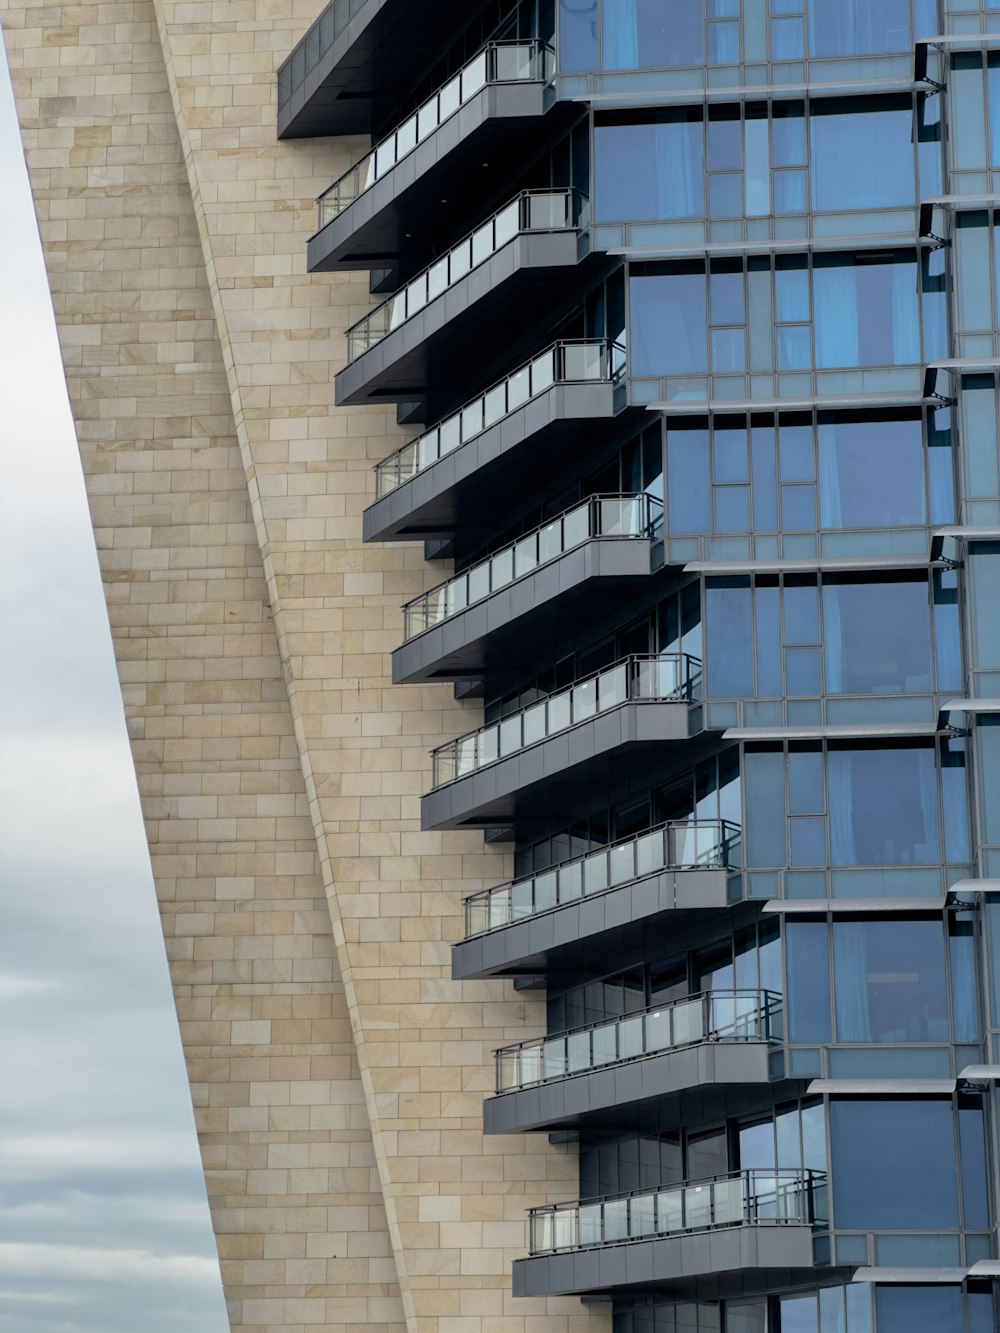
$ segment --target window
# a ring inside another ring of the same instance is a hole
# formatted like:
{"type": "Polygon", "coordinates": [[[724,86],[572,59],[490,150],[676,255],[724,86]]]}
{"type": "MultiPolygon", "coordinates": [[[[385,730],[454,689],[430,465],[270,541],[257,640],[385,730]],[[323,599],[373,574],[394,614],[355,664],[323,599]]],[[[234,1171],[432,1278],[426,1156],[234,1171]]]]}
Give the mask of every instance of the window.
{"type": "Polygon", "coordinates": [[[706,284],[703,266],[679,266],[671,275],[634,277],[630,282],[631,324],[630,354],[632,374],[639,376],[670,374],[704,374],[707,370],[707,352],[705,338],[707,319],[706,284]]]}
{"type": "Polygon", "coordinates": [[[598,0],[560,0],[559,17],[558,52],[561,72],[565,73],[589,71],[597,68],[598,0]]]}
{"type": "Polygon", "coordinates": [[[959,741],[944,741],[939,749],[930,743],[883,747],[830,743],[824,756],[817,743],[793,743],[786,754],[780,749],[749,748],[745,755],[746,822],[743,830],[749,867],[877,867],[942,864],[942,850],[947,863],[963,864],[968,858],[967,804],[964,752],[959,741]],[[946,841],[942,849],[941,823],[942,808],[946,841]],[[828,837],[829,853],[823,849],[828,837]]]}
{"type": "MultiPolygon", "coordinates": [[[[958,1227],[958,1199],[954,1117],[950,1101],[890,1099],[879,1100],[851,1099],[830,1101],[830,1127],[834,1220],[838,1228],[868,1230],[937,1230],[958,1227]]],[[[934,1331],[957,1326],[947,1322],[933,1324],[934,1331]]],[[[913,1325],[903,1324],[899,1333],[912,1333],[913,1325]]]]}
{"type": "Polygon", "coordinates": [[[666,8],[660,0],[603,0],[603,64],[605,69],[614,70],[684,66],[702,64],[704,57],[702,4],[696,0],[689,0],[684,5],[666,8]]]}
{"type": "Polygon", "coordinates": [[[877,5],[868,0],[808,0],[809,34],[809,54],[814,57],[828,57],[884,54],[907,51],[912,44],[909,5],[909,0],[880,0],[877,5]]]}
{"type": "Polygon", "coordinates": [[[700,217],[704,214],[704,127],[700,113],[680,111],[662,114],[654,123],[597,126],[594,133],[595,153],[595,218],[599,222],[700,217]]]}
{"type": "Polygon", "coordinates": [[[941,921],[863,920],[833,922],[834,972],[838,1042],[947,1042],[950,1036],[945,969],[945,947],[941,921]]]}
{"type": "Polygon", "coordinates": [[[822,529],[869,528],[923,525],[927,520],[922,423],[917,420],[868,422],[821,420],[817,428],[820,523],[822,529]]]}
{"type": "Polygon", "coordinates": [[[912,364],[920,359],[920,316],[916,265],[910,256],[902,255],[891,262],[871,261],[843,256],[818,255],[813,273],[816,337],[816,365],[821,368],[912,364]]]}
{"type": "Polygon", "coordinates": [[[942,1333],[946,1330],[954,1330],[958,1333],[963,1329],[962,1296],[961,1289],[956,1287],[927,1287],[881,1286],[876,1289],[876,1302],[879,1333],[942,1333]]]}
{"type": "Polygon", "coordinates": [[[916,579],[874,583],[847,579],[823,580],[822,595],[827,693],[832,694],[891,694],[930,691],[932,687],[932,661],[930,589],[926,576],[916,579]]]}
{"type": "MultiPolygon", "coordinates": [[[[812,208],[817,211],[839,211],[913,206],[915,191],[913,143],[914,112],[909,97],[875,110],[858,108],[858,103],[835,100],[818,100],[812,106],[809,122],[811,154],[811,182],[812,208]]],[[[881,7],[865,0],[869,10],[881,7]]]]}

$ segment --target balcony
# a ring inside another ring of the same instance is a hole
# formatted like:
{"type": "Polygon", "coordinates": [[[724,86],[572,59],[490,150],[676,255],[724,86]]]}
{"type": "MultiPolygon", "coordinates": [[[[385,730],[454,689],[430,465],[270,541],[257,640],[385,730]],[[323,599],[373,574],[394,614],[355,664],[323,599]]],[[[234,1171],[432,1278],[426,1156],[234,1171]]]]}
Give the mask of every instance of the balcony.
{"type": "Polygon", "coordinates": [[[317,233],[309,242],[308,265],[310,272],[391,266],[402,258],[434,253],[433,242],[450,231],[454,235],[457,207],[470,215],[506,181],[518,174],[531,138],[537,142],[542,115],[553,106],[554,51],[545,42],[494,42],[483,49],[438,91],[319,197],[317,233]]]}
{"type": "Polygon", "coordinates": [[[783,998],[770,992],[713,990],[659,1007],[565,1033],[534,1039],[496,1051],[496,1096],[484,1103],[485,1132],[503,1133],[601,1122],[620,1115],[624,1105],[634,1112],[664,1102],[688,1090],[728,1085],[746,1086],[771,1082],[771,1047],[783,1039],[783,998]]]}
{"type": "Polygon", "coordinates": [[[670,654],[659,657],[629,657],[505,718],[436,749],[432,754],[433,790],[421,800],[424,828],[487,827],[520,819],[548,815],[572,822],[578,803],[595,784],[624,780],[660,753],[665,743],[686,742],[701,729],[700,711],[691,707],[701,695],[701,661],[686,654],[670,654]]]}
{"type": "Polygon", "coordinates": [[[446,48],[460,21],[458,7],[443,3],[423,7],[404,0],[331,0],[278,71],[278,135],[279,139],[369,133],[390,115],[399,98],[399,89],[412,85],[415,75],[446,48]]]}
{"type": "Polygon", "coordinates": [[[532,309],[544,309],[554,318],[580,278],[580,262],[588,257],[587,201],[574,190],[524,191],[347,331],[347,364],[335,379],[337,405],[371,402],[424,400],[436,393],[461,401],[461,387],[482,377],[484,364],[510,351],[514,328],[530,335],[530,322],[524,318],[523,302],[528,293],[532,309]]]}
{"type": "Polygon", "coordinates": [[[513,1264],[515,1296],[618,1293],[629,1287],[660,1288],[679,1280],[718,1279],[776,1270],[807,1272],[814,1268],[813,1233],[827,1227],[826,1174],[812,1170],[751,1168],[725,1176],[664,1186],[660,1189],[531,1210],[529,1217],[530,1257],[513,1264]]]}
{"type": "Polygon", "coordinates": [[[559,341],[376,466],[376,502],[364,512],[365,541],[452,536],[456,529],[488,531],[496,513],[509,511],[530,486],[539,488],[559,476],[615,415],[615,390],[625,366],[625,347],[603,340],[559,341]]]}
{"type": "Polygon", "coordinates": [[[465,900],[465,940],[452,947],[452,974],[455,979],[544,974],[555,967],[563,974],[586,970],[598,949],[603,957],[624,956],[640,948],[650,932],[684,927],[694,915],[731,906],[728,890],[729,875],[740,867],[741,829],[728,821],[674,821],[523,879],[473,895],[465,900]]]}
{"type": "Polygon", "coordinates": [[[394,683],[414,683],[437,679],[501,679],[529,648],[536,655],[556,650],[584,614],[595,619],[612,610],[629,588],[646,579],[660,566],[663,507],[659,498],[644,494],[591,497],[404,606],[404,645],[393,654],[394,683]]]}

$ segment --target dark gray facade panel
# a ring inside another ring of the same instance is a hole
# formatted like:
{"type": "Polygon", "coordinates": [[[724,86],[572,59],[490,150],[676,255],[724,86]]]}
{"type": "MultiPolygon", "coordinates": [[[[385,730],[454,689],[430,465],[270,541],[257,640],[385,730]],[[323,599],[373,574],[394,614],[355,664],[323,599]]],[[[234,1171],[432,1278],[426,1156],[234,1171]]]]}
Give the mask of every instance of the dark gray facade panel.
{"type": "Polygon", "coordinates": [[[641,1104],[671,1098],[688,1089],[767,1084],[770,1080],[768,1058],[770,1047],[762,1042],[733,1043],[708,1043],[668,1052],[504,1094],[486,1100],[484,1107],[484,1132],[491,1135],[581,1125],[590,1117],[606,1117],[609,1112],[639,1109],[641,1104]]]}
{"type": "Polygon", "coordinates": [[[754,1275],[769,1270],[811,1271],[813,1264],[813,1230],[802,1225],[729,1227],[715,1231],[635,1241],[623,1244],[527,1258],[513,1264],[513,1287],[515,1296],[576,1295],[622,1292],[625,1287],[659,1289],[681,1281],[733,1274],[754,1275]]]}

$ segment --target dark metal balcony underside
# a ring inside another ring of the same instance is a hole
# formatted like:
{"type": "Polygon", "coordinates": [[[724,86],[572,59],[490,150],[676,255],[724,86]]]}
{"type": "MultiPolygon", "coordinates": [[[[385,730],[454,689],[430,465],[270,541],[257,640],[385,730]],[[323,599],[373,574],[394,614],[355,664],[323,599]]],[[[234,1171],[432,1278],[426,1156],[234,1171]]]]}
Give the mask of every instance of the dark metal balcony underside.
{"type": "Polygon", "coordinates": [[[410,640],[392,653],[393,683],[419,683],[435,680],[489,680],[501,693],[507,677],[514,679],[531,657],[552,655],[568,639],[583,618],[595,622],[621,604],[622,597],[633,597],[643,582],[648,583],[663,546],[643,538],[620,539],[596,537],[589,540],[410,640]]]}
{"type": "Polygon", "coordinates": [[[576,813],[599,785],[625,781],[663,757],[664,745],[688,742],[690,709],[687,702],[642,701],[626,703],[429,792],[421,801],[422,826],[426,829],[493,826],[548,816],[570,824],[576,813]]]}
{"type": "Polygon", "coordinates": [[[411,0],[368,0],[278,113],[278,139],[368,133],[388,120],[399,105],[399,89],[410,89],[415,74],[444,49],[462,25],[455,6],[437,0],[433,5],[417,5],[411,0]]]}
{"type": "Polygon", "coordinates": [[[547,134],[567,120],[555,110],[541,121],[554,93],[539,83],[492,84],[480,92],[310,239],[306,261],[310,272],[378,268],[404,264],[411,269],[429,261],[435,243],[466,230],[470,216],[496,197],[498,184],[504,189],[537,147],[544,128],[547,134]]]}
{"type": "Polygon", "coordinates": [[[435,397],[458,403],[467,400],[471,390],[495,377],[493,370],[501,358],[514,363],[533,340],[537,347],[539,312],[543,312],[550,328],[580,289],[585,273],[607,264],[606,257],[586,254],[586,238],[569,229],[562,231],[522,233],[341,370],[335,379],[335,402],[340,405],[394,401],[423,402],[435,397]]]}
{"type": "Polygon", "coordinates": [[[513,1262],[513,1295],[518,1296],[609,1294],[639,1294],[685,1283],[685,1295],[709,1299],[720,1294],[720,1288],[738,1278],[756,1285],[753,1277],[780,1270],[789,1283],[815,1280],[812,1228],[805,1225],[764,1225],[735,1227],[531,1257],[513,1262]]]}
{"type": "Polygon", "coordinates": [[[598,957],[603,965],[609,958],[639,956],[650,935],[680,934],[705,911],[726,909],[728,872],[720,869],[666,870],[652,876],[560,907],[454,945],[452,952],[452,977],[459,980],[506,976],[593,973],[598,957]]]}
{"type": "Polygon", "coordinates": [[[495,1134],[622,1124],[627,1116],[634,1119],[653,1118],[665,1107],[695,1089],[705,1093],[767,1084],[772,1080],[770,1057],[775,1048],[766,1042],[708,1042],[519,1089],[490,1098],[484,1102],[484,1133],[495,1134]]]}
{"type": "Polygon", "coordinates": [[[582,450],[607,433],[607,423],[614,417],[614,386],[609,382],[556,384],[371,505],[364,513],[364,540],[369,541],[407,540],[451,537],[456,531],[488,533],[497,513],[505,513],[522,502],[527,489],[542,489],[564,473],[570,461],[576,462],[582,450]]]}

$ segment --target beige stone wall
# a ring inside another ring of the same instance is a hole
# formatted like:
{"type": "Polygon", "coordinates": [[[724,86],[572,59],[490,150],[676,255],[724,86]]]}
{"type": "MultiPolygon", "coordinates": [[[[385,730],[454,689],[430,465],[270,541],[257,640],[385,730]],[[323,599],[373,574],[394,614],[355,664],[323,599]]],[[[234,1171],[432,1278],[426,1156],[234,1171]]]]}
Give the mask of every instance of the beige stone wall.
{"type": "Polygon", "coordinates": [[[608,1316],[571,1300],[513,1302],[509,1264],[525,1250],[527,1206],[576,1194],[576,1156],[541,1137],[483,1139],[481,1101],[492,1085],[492,1048],[540,1029],[542,1008],[502,983],[452,983],[448,947],[461,931],[461,896],[509,874],[509,862],[476,834],[421,833],[418,798],[430,783],[429,749],[479,721],[474,704],[457,705],[448,687],[392,687],[389,656],[401,637],[400,604],[441,576],[424,567],[419,546],[362,546],[361,512],[373,497],[372,464],[401,443],[392,408],[334,409],[332,380],[345,355],[342,331],[370,306],[366,275],[307,275],[304,261],[315,196],[364,150],[362,140],[275,142],[275,69],[322,7],[321,0],[153,0],[59,5],[0,0],[98,540],[234,1330],[363,1329],[433,1333],[606,1333],[608,1316]]]}

